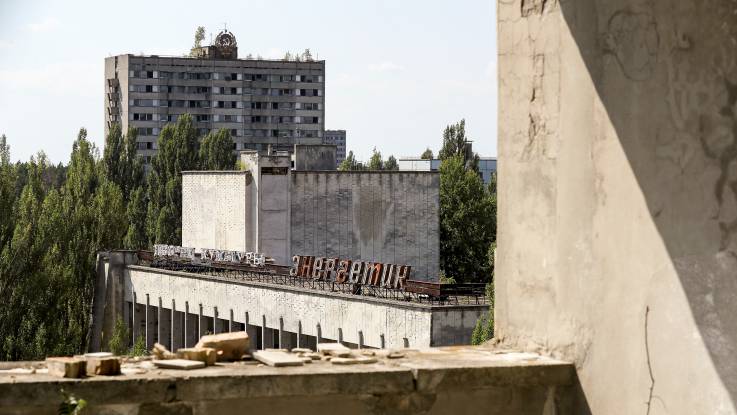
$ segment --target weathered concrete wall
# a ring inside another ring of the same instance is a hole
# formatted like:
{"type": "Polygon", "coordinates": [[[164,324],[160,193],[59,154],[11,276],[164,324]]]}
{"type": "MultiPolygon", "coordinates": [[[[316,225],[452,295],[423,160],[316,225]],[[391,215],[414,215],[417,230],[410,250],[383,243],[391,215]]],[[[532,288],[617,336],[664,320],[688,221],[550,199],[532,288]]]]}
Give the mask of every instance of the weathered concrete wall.
{"type": "Polygon", "coordinates": [[[324,144],[320,145],[294,145],[294,162],[295,170],[336,170],[336,156],[337,146],[333,144],[324,144]]]}
{"type": "Polygon", "coordinates": [[[439,177],[438,173],[418,172],[304,172],[294,171],[291,180],[291,251],[293,255],[312,255],[412,265],[412,279],[437,280],[439,270],[439,177]]]}
{"type": "Polygon", "coordinates": [[[505,344],[540,349],[576,362],[582,386],[576,413],[735,413],[737,382],[737,220],[737,7],[732,0],[691,0],[656,2],[628,0],[512,0],[499,2],[499,226],[496,281],[496,332],[505,344]]]}
{"type": "Polygon", "coordinates": [[[232,310],[235,322],[244,323],[247,312],[250,324],[261,326],[263,317],[267,328],[299,333],[318,337],[317,327],[319,323],[322,338],[359,344],[359,330],[363,335],[363,344],[370,347],[382,347],[382,335],[384,339],[383,347],[428,347],[432,345],[470,344],[470,336],[478,316],[489,311],[487,306],[437,306],[311,290],[297,287],[251,282],[242,282],[210,276],[132,266],[128,266],[125,275],[125,302],[133,302],[133,292],[136,296],[136,302],[145,306],[147,294],[150,306],[158,306],[160,298],[162,306],[170,311],[173,299],[177,311],[183,311],[188,306],[189,313],[198,315],[201,305],[203,317],[213,317],[216,308],[220,319],[228,319],[232,310]]]}
{"type": "MultiPolygon", "coordinates": [[[[319,415],[340,414],[466,414],[513,415],[574,415],[571,406],[575,373],[571,364],[530,354],[502,353],[497,350],[467,347],[447,349],[440,348],[406,352],[406,358],[392,360],[381,358],[381,363],[338,367],[324,360],[298,367],[271,367],[253,364],[225,363],[190,371],[158,369],[139,374],[116,376],[98,376],[87,379],[62,379],[43,374],[0,376],[0,415],[56,414],[64,396],[60,389],[87,402],[86,412],[93,414],[167,415],[192,414],[221,415],[242,413],[319,415]]],[[[40,362],[26,362],[26,366],[38,366],[40,362]]]]}
{"type": "Polygon", "coordinates": [[[249,227],[246,221],[246,207],[247,199],[246,190],[253,181],[249,172],[241,171],[215,171],[211,172],[182,172],[182,246],[200,248],[210,248],[246,251],[246,235],[249,227]]]}

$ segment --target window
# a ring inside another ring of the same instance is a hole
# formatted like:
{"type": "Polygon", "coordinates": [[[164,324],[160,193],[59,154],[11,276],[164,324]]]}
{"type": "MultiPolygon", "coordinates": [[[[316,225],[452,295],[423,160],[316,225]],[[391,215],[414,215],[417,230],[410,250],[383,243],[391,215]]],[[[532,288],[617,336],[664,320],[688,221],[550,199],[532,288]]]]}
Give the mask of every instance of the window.
{"type": "Polygon", "coordinates": [[[258,123],[262,122],[262,116],[252,116],[251,118],[251,122],[254,123],[258,123]]]}
{"type": "Polygon", "coordinates": [[[138,121],[152,121],[153,119],[153,114],[152,114],[133,113],[133,120],[138,121]]]}

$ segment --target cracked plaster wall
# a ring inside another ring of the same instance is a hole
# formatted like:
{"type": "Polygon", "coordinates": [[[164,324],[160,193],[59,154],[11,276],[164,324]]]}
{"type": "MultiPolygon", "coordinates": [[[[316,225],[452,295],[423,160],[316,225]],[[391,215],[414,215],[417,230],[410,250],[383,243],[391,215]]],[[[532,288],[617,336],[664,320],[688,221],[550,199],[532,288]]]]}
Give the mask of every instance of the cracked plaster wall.
{"type": "Polygon", "coordinates": [[[506,345],[538,350],[576,362],[582,389],[577,413],[734,413],[737,390],[737,217],[737,2],[730,0],[635,1],[631,0],[499,0],[499,226],[496,283],[496,326],[498,338],[506,345]]]}

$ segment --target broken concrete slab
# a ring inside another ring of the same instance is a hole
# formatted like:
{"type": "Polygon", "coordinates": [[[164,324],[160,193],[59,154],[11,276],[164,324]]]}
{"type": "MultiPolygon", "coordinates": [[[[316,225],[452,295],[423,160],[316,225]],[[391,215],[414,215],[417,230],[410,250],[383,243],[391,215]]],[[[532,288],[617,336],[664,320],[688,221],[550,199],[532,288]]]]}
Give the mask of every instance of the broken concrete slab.
{"type": "Polygon", "coordinates": [[[155,343],[152,349],[152,354],[156,359],[161,360],[168,359],[172,359],[176,358],[176,355],[168,350],[165,346],[159,343],[155,343]]]}
{"type": "Polygon", "coordinates": [[[347,357],[351,355],[351,350],[347,347],[339,343],[318,343],[317,346],[317,351],[331,356],[342,357],[347,357]]]}
{"type": "Polygon", "coordinates": [[[287,352],[277,351],[263,351],[256,351],[253,355],[254,359],[273,367],[292,366],[300,366],[304,364],[303,359],[287,352]]]}
{"type": "Polygon", "coordinates": [[[53,376],[68,378],[82,378],[86,373],[86,362],[82,359],[74,357],[46,357],[46,362],[49,374],[53,376]]]}
{"type": "Polygon", "coordinates": [[[190,370],[193,369],[203,368],[207,365],[203,362],[183,359],[166,359],[164,360],[154,360],[153,363],[156,367],[164,369],[190,370]]]}
{"type": "Polygon", "coordinates": [[[239,360],[247,353],[249,346],[249,335],[244,331],[239,332],[233,332],[202,336],[195,347],[208,347],[216,350],[218,361],[239,360]]]}
{"type": "Polygon", "coordinates": [[[215,364],[217,359],[216,349],[208,347],[194,347],[192,348],[181,348],[177,350],[176,354],[178,358],[188,360],[200,361],[204,362],[207,366],[211,366],[215,364]]]}

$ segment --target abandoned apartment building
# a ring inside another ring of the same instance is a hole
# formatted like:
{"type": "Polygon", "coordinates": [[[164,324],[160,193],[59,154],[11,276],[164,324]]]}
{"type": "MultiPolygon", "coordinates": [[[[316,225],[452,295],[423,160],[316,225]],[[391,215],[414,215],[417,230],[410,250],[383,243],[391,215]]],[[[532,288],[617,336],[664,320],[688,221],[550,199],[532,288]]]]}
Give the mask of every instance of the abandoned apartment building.
{"type": "Polygon", "coordinates": [[[126,54],[105,58],[105,135],[114,123],[119,123],[125,132],[130,127],[137,129],[137,153],[148,163],[157,150],[158,134],[167,123],[174,123],[182,114],[190,114],[200,136],[219,129],[228,129],[235,145],[234,151],[255,150],[266,153],[268,148],[278,151],[291,152],[295,144],[323,144],[325,128],[325,61],[310,58],[299,60],[281,60],[254,58],[249,55],[245,58],[238,58],[238,46],[234,34],[225,30],[218,35],[212,45],[193,50],[190,56],[171,56],[126,54]]]}

